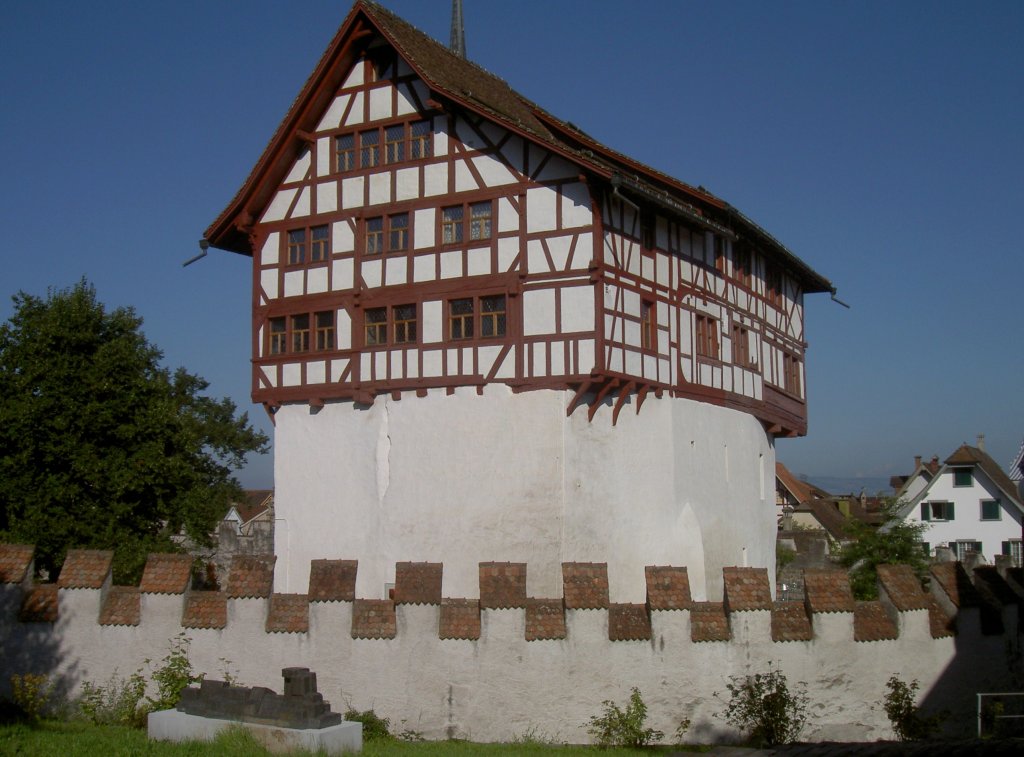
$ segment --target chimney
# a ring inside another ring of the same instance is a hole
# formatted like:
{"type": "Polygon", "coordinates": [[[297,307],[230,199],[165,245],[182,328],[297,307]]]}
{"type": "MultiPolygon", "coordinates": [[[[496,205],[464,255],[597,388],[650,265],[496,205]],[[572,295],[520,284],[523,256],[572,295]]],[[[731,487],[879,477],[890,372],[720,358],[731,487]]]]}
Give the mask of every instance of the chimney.
{"type": "Polygon", "coordinates": [[[914,465],[914,471],[918,470],[921,466],[922,458],[919,454],[913,457],[915,462],[914,465]]]}
{"type": "Polygon", "coordinates": [[[977,448],[982,451],[985,451],[985,434],[977,434],[977,448]]]}

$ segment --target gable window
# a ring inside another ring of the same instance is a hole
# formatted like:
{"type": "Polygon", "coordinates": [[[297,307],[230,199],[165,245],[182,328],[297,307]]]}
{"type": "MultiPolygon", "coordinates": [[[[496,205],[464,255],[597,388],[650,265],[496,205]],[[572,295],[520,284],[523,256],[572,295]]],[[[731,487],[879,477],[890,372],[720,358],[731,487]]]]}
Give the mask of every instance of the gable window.
{"type": "Polygon", "coordinates": [[[405,251],[408,247],[408,225],[409,221],[407,212],[390,216],[369,218],[365,220],[365,254],[370,255],[398,251],[405,251]]]}
{"type": "Polygon", "coordinates": [[[380,137],[379,130],[375,130],[362,132],[359,134],[360,146],[360,167],[364,168],[377,166],[380,162],[380,137]]]}
{"type": "Polygon", "coordinates": [[[406,304],[393,307],[394,331],[394,341],[396,344],[417,342],[417,329],[416,304],[406,304]]]}
{"type": "Polygon", "coordinates": [[[696,315],[696,351],[699,356],[715,359],[717,360],[719,355],[718,338],[718,325],[717,320],[711,317],[702,315],[696,315]]]}
{"type": "Polygon", "coordinates": [[[733,324],[732,329],[732,339],[733,361],[737,365],[745,367],[751,366],[749,342],[749,331],[738,324],[733,324]]]}
{"type": "Polygon", "coordinates": [[[384,221],[383,217],[367,218],[365,222],[366,236],[365,250],[366,254],[375,254],[384,252],[384,221]]]}
{"type": "Polygon", "coordinates": [[[1001,520],[1001,504],[999,499],[980,500],[980,519],[983,521],[996,521],[1001,520]]]}
{"type": "Polygon", "coordinates": [[[644,299],[641,303],[641,321],[640,325],[641,333],[641,347],[646,350],[655,350],[657,342],[656,335],[656,312],[654,303],[644,299]]]}
{"type": "Polygon", "coordinates": [[[327,260],[330,247],[330,234],[328,224],[313,227],[288,230],[286,237],[286,259],[288,265],[297,265],[305,263],[307,259],[307,250],[309,260],[313,262],[321,262],[327,260]]]}
{"type": "Polygon", "coordinates": [[[492,203],[489,201],[471,204],[470,209],[470,240],[490,239],[491,234],[492,203]]]}
{"type": "Polygon", "coordinates": [[[455,244],[463,242],[467,238],[471,240],[482,240],[489,239],[492,234],[492,201],[485,201],[461,206],[454,206],[443,208],[441,216],[441,238],[442,244],[455,244]]]}
{"type": "Polygon", "coordinates": [[[387,344],[387,309],[383,307],[369,308],[364,311],[364,328],[365,342],[367,346],[387,344]]]}
{"type": "Polygon", "coordinates": [[[268,322],[266,354],[277,355],[292,353],[302,353],[310,351],[312,337],[314,350],[321,351],[334,349],[334,311],[323,311],[312,313],[304,313],[270,318],[268,322]]]}
{"type": "Polygon", "coordinates": [[[336,170],[340,172],[353,170],[357,167],[356,160],[355,138],[354,134],[339,135],[335,140],[336,152],[336,170]]]}
{"type": "Polygon", "coordinates": [[[431,137],[432,136],[430,121],[418,121],[410,124],[410,158],[415,159],[431,157],[432,153],[431,137]]]}
{"type": "Polygon", "coordinates": [[[406,250],[408,245],[408,213],[402,213],[393,215],[388,217],[389,234],[388,241],[388,251],[399,251],[406,250]]]}
{"type": "Polygon", "coordinates": [[[953,468],[953,485],[956,487],[969,487],[973,485],[973,472],[971,468],[967,467],[953,468]]]}
{"type": "Polygon", "coordinates": [[[476,298],[462,298],[450,300],[448,304],[449,338],[453,340],[464,340],[471,339],[477,334],[483,338],[505,337],[507,328],[507,313],[506,298],[503,294],[476,298]]]}
{"type": "Polygon", "coordinates": [[[921,512],[920,519],[927,522],[938,521],[951,521],[955,519],[954,510],[954,503],[946,501],[930,501],[921,504],[921,512]]]}
{"type": "Polygon", "coordinates": [[[463,236],[463,206],[454,206],[452,207],[444,208],[442,212],[442,242],[446,244],[462,242],[463,236]]]}
{"type": "Polygon", "coordinates": [[[394,126],[390,126],[385,129],[385,163],[395,163],[405,160],[405,128],[404,124],[394,126]]]}

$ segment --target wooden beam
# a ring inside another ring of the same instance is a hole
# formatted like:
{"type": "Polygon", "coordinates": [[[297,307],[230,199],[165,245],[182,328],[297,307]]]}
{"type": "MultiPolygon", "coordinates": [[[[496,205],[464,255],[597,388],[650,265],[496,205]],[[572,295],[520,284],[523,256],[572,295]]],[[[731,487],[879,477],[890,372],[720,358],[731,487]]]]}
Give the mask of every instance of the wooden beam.
{"type": "Polygon", "coordinates": [[[588,411],[588,421],[591,421],[596,413],[598,408],[607,394],[620,384],[619,379],[611,379],[605,383],[603,387],[598,392],[594,399],[590,404],[588,411]]]}
{"type": "Polygon", "coordinates": [[[580,399],[591,386],[592,382],[588,381],[581,383],[567,407],[566,416],[569,417],[580,399]]]}
{"type": "Polygon", "coordinates": [[[644,384],[640,386],[637,396],[636,414],[639,414],[642,405],[650,389],[650,384],[644,384]]]}
{"type": "Polygon", "coordinates": [[[636,382],[630,381],[623,386],[616,401],[613,411],[612,426],[616,425],[617,419],[620,411],[627,397],[636,387],[636,382]]]}

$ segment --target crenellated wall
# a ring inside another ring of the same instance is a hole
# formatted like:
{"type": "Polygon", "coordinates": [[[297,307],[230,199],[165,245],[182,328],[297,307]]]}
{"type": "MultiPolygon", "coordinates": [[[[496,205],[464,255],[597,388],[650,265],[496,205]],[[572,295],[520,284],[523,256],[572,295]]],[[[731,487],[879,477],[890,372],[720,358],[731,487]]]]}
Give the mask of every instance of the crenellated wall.
{"type": "Polygon", "coordinates": [[[225,592],[190,591],[190,558],[178,555],[151,555],[139,587],[111,585],[111,552],[71,550],[55,585],[32,585],[32,547],[0,544],[0,647],[5,691],[12,673],[45,671],[73,690],[83,681],[104,682],[166,655],[169,640],[183,632],[190,638],[193,666],[217,679],[229,668],[243,684],[279,687],[281,668],[304,665],[316,671],[321,692],[338,709],[350,705],[389,717],[396,728],[419,731],[428,738],[463,737],[481,741],[507,740],[528,732],[570,742],[588,741],[584,725],[606,699],[624,702],[632,686],[639,687],[649,708],[650,724],[671,734],[682,717],[692,719],[691,741],[723,740],[731,735],[718,714],[729,677],[781,667],[791,683],[805,682],[811,703],[808,739],[872,740],[892,737],[881,703],[889,676],[920,680],[926,708],[949,710],[949,723],[963,732],[973,728],[974,692],[1019,685],[1019,577],[982,569],[970,577],[958,563],[935,566],[927,593],[905,565],[881,568],[879,601],[855,602],[843,572],[807,570],[805,602],[774,603],[765,569],[725,568],[723,603],[692,601],[686,567],[647,567],[646,594],[633,603],[610,603],[607,566],[602,563],[563,563],[561,597],[528,597],[525,563],[480,563],[478,598],[443,598],[441,563],[397,563],[393,599],[356,598],[356,561],[318,560],[311,563],[308,594],[273,594],[274,557],[241,556],[234,559],[225,592]]]}

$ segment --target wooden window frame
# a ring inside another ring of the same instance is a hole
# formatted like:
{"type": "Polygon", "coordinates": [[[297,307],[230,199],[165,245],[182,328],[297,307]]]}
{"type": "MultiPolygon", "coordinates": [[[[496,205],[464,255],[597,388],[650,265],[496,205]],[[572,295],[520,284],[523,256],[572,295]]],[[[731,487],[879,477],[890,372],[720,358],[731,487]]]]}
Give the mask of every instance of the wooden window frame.
{"type": "Polygon", "coordinates": [[[782,269],[776,264],[769,261],[765,265],[765,298],[773,305],[777,307],[781,307],[783,300],[784,282],[782,269]]]}
{"type": "Polygon", "coordinates": [[[508,315],[508,304],[506,294],[482,296],[478,298],[480,315],[480,339],[496,339],[503,338],[507,335],[508,315]],[[487,309],[488,302],[497,304],[500,299],[501,309],[487,309]],[[487,323],[491,324],[490,329],[492,333],[487,333],[487,323]]]}
{"type": "Polygon", "coordinates": [[[310,317],[308,313],[291,314],[288,320],[290,353],[295,354],[309,352],[311,331],[310,326],[310,317]]]}
{"type": "Polygon", "coordinates": [[[428,159],[433,157],[433,125],[430,119],[397,122],[335,134],[333,141],[333,164],[335,173],[364,170],[428,159]]]}
{"type": "Polygon", "coordinates": [[[442,245],[451,245],[462,244],[464,237],[464,229],[466,210],[465,205],[445,206],[441,209],[440,221],[441,225],[440,229],[442,245]],[[454,217],[457,212],[458,217],[454,217]]]}
{"type": "Polygon", "coordinates": [[[953,484],[954,488],[968,488],[974,485],[974,472],[972,467],[960,466],[962,467],[953,467],[952,471],[953,477],[953,484]],[[966,476],[966,482],[960,477],[966,476]]]}
{"type": "Polygon", "coordinates": [[[718,320],[712,316],[697,314],[695,318],[695,352],[698,357],[714,360],[720,360],[718,320]]]}
{"type": "Polygon", "coordinates": [[[313,346],[315,351],[320,352],[331,351],[336,348],[336,336],[335,311],[318,311],[313,314],[314,342],[313,346]]]}
{"type": "Polygon", "coordinates": [[[364,328],[363,333],[365,347],[379,347],[388,345],[388,307],[382,307],[365,308],[363,312],[364,328]],[[382,319],[377,319],[377,315],[383,315],[382,319]],[[370,321],[372,316],[374,320],[370,321]]]}
{"type": "Polygon", "coordinates": [[[788,352],[783,352],[783,367],[782,388],[788,393],[795,396],[802,396],[801,365],[801,359],[795,354],[788,352]]]}
{"type": "Polygon", "coordinates": [[[307,238],[307,227],[292,229],[287,230],[284,236],[285,246],[286,252],[285,256],[286,264],[290,266],[301,265],[305,263],[307,238]]]}
{"type": "Polygon", "coordinates": [[[475,333],[474,325],[475,317],[475,297],[451,299],[447,301],[448,319],[448,338],[453,341],[473,340],[475,333]],[[468,302],[468,312],[455,312],[455,307],[465,308],[468,302]]]}
{"type": "Polygon", "coordinates": [[[278,316],[267,319],[267,345],[266,356],[275,356],[287,354],[288,337],[287,330],[287,318],[284,316],[278,316]]]}
{"type": "Polygon", "coordinates": [[[657,320],[656,305],[655,301],[647,299],[641,299],[641,305],[640,316],[641,348],[646,351],[653,352],[657,352],[657,320]]]}
{"type": "Polygon", "coordinates": [[[738,323],[733,323],[731,332],[733,363],[742,367],[749,368],[755,364],[751,361],[750,348],[749,329],[738,323]]]}
{"type": "Polygon", "coordinates": [[[385,221],[384,216],[377,216],[364,219],[363,226],[364,232],[363,247],[365,255],[370,256],[382,255],[385,251],[385,221]]]}
{"type": "Polygon", "coordinates": [[[334,311],[313,311],[287,314],[268,318],[267,323],[265,357],[275,357],[331,351],[335,349],[335,336],[336,328],[334,311]]]}
{"type": "Polygon", "coordinates": [[[309,259],[311,263],[324,262],[328,260],[330,256],[330,226],[325,224],[310,227],[309,259]]]}
{"type": "Polygon", "coordinates": [[[404,252],[408,250],[409,246],[409,232],[410,214],[407,212],[388,215],[386,219],[386,238],[387,246],[385,252],[404,252]],[[401,220],[401,224],[395,225],[398,220],[401,220]]]}
{"type": "Polygon", "coordinates": [[[470,202],[442,207],[439,219],[439,237],[441,246],[461,245],[490,241],[494,236],[494,200],[483,200],[485,201],[470,202]]]}
{"type": "Polygon", "coordinates": [[[390,311],[392,326],[393,344],[399,345],[414,344],[418,343],[418,308],[415,302],[391,306],[390,311]],[[411,310],[411,315],[401,314],[400,311],[407,308],[411,310]]]}
{"type": "Polygon", "coordinates": [[[359,166],[361,169],[378,167],[382,165],[381,158],[381,145],[382,137],[380,127],[371,129],[358,131],[359,153],[358,151],[359,166]],[[367,138],[372,134],[372,138],[367,143],[367,138]]]}
{"type": "Polygon", "coordinates": [[[355,132],[349,132],[349,133],[336,135],[334,140],[335,154],[335,172],[339,173],[358,169],[357,150],[357,141],[355,132]],[[348,143],[343,147],[343,139],[348,143]]]}
{"type": "Polygon", "coordinates": [[[923,522],[950,522],[955,520],[955,508],[953,502],[944,500],[934,500],[921,503],[920,520],[923,522]]]}
{"type": "Polygon", "coordinates": [[[406,124],[394,124],[383,127],[384,146],[383,161],[385,165],[400,163],[405,161],[406,149],[408,137],[408,130],[406,124]]]}
{"type": "Polygon", "coordinates": [[[432,142],[433,130],[431,119],[420,119],[420,120],[408,122],[409,147],[408,154],[410,160],[419,160],[429,158],[433,156],[432,142]],[[417,133],[418,129],[417,127],[421,127],[426,130],[422,133],[417,133]]]}
{"type": "Polygon", "coordinates": [[[734,279],[748,289],[751,287],[752,273],[753,254],[750,248],[744,244],[733,244],[734,256],[734,279]]]}
{"type": "Polygon", "coordinates": [[[448,329],[447,338],[452,341],[487,341],[506,338],[508,331],[508,297],[504,294],[453,298],[447,301],[447,319],[448,329]],[[465,307],[468,302],[469,312],[453,312],[456,304],[465,307]]]}
{"type": "Polygon", "coordinates": [[[282,236],[282,258],[288,267],[302,266],[308,263],[323,263],[329,260],[331,253],[331,231],[330,224],[319,224],[315,225],[287,229],[282,236]]]}

